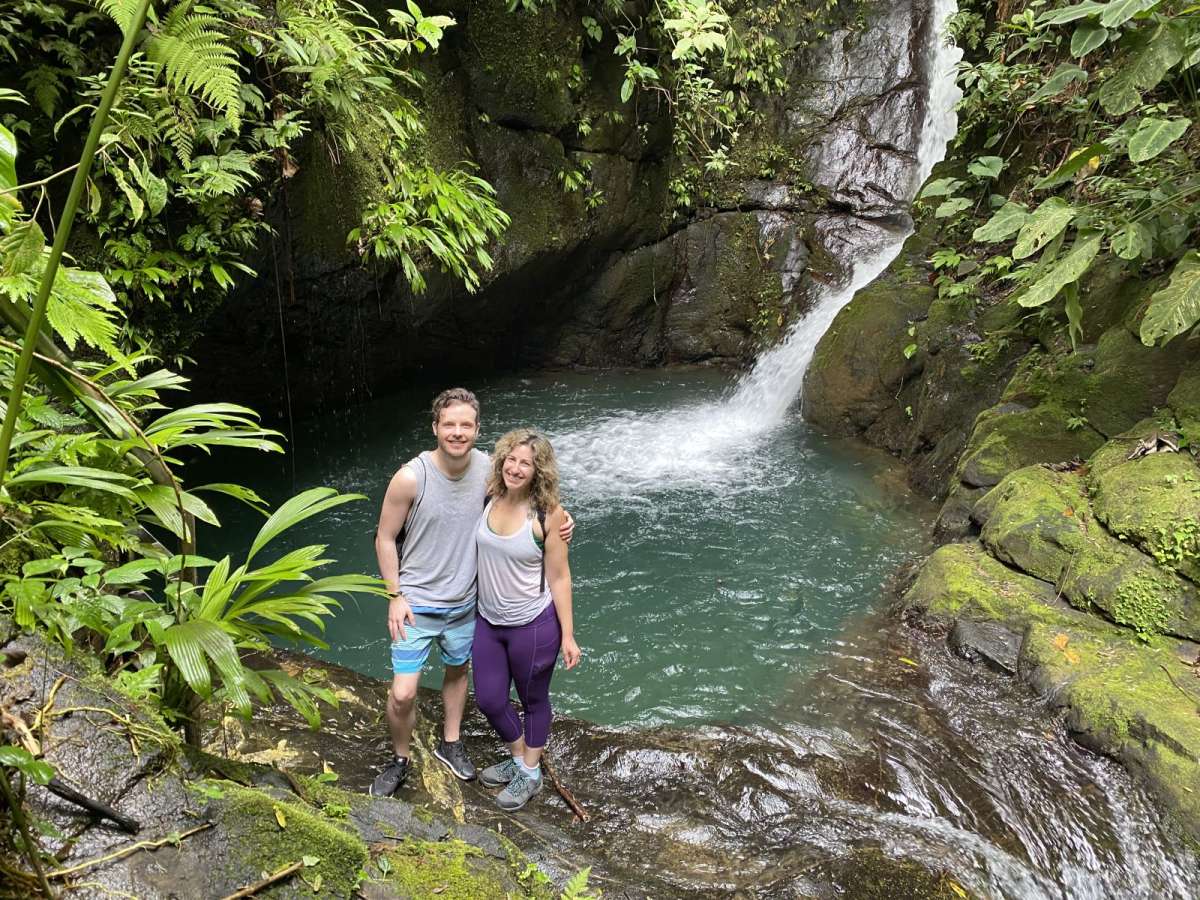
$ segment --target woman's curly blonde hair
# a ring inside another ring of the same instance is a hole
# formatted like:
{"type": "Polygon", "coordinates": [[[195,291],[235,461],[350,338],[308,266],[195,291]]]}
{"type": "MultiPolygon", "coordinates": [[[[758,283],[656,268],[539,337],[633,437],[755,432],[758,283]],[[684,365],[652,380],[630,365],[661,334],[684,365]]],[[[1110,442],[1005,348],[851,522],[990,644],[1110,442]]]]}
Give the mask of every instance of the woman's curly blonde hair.
{"type": "Polygon", "coordinates": [[[504,460],[519,446],[529,446],[533,452],[534,473],[530,490],[530,501],[533,508],[548,514],[554,511],[560,504],[559,484],[559,473],[554,451],[549,441],[535,430],[524,428],[508,432],[497,441],[492,456],[492,468],[487,483],[488,495],[494,498],[503,497],[508,492],[503,477],[504,460]]]}

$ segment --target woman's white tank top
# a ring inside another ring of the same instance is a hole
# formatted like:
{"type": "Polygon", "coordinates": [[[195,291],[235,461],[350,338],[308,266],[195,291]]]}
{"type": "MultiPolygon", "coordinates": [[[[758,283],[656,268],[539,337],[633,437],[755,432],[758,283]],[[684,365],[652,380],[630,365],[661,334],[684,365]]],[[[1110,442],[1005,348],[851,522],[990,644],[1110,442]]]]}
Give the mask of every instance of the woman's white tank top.
{"type": "Polygon", "coordinates": [[[489,505],[480,517],[476,535],[478,566],[478,613],[493,625],[514,626],[527,624],[541,614],[552,601],[549,586],[542,590],[542,569],[544,550],[535,543],[532,517],[514,535],[497,535],[488,524],[489,505]]]}

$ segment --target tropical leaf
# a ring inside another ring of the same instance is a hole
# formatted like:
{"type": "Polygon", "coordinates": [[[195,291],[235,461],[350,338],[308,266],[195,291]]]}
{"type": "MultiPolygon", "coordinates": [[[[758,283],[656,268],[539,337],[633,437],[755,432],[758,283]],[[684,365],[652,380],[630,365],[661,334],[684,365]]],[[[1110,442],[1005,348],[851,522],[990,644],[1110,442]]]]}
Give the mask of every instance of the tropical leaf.
{"type": "Polygon", "coordinates": [[[1060,197],[1050,197],[1031,213],[1027,222],[1021,229],[1012,252],[1013,259],[1023,259],[1043,248],[1052,238],[1061,233],[1077,214],[1077,210],[1060,197]]]}
{"type": "Polygon", "coordinates": [[[39,225],[34,220],[25,220],[14,226],[8,235],[0,243],[0,252],[3,256],[3,277],[10,277],[25,273],[35,266],[41,259],[45,243],[45,236],[39,225]]]}
{"type": "Polygon", "coordinates": [[[320,726],[320,713],[317,701],[322,702],[336,709],[338,705],[337,697],[330,689],[305,682],[277,669],[256,670],[255,674],[268,682],[278,695],[302,715],[310,726],[315,729],[320,726]]]}
{"type": "MultiPolygon", "coordinates": [[[[15,167],[17,152],[17,146],[15,137],[9,129],[0,124],[0,191],[10,191],[18,185],[18,181],[15,167]]],[[[19,206],[13,194],[3,194],[2,196],[11,206],[19,206]]]]}
{"type": "Polygon", "coordinates": [[[1168,71],[1182,59],[1185,51],[1184,41],[1177,29],[1164,22],[1150,33],[1148,29],[1140,29],[1135,33],[1130,56],[1101,87],[1098,95],[1099,103],[1109,115],[1123,115],[1137,106],[1141,99],[1141,93],[1155,88],[1168,71]]]}
{"type": "Polygon", "coordinates": [[[1113,237],[1111,241],[1111,249],[1118,257],[1128,260],[1135,260],[1139,258],[1149,258],[1153,252],[1153,236],[1149,228],[1141,222],[1132,222],[1124,225],[1113,237]]]}
{"type": "Polygon", "coordinates": [[[353,494],[340,494],[335,490],[326,486],[307,490],[285,502],[268,519],[255,538],[246,558],[247,564],[268,543],[284,531],[305,520],[324,511],[349,502],[366,499],[363,495],[353,494]]]}
{"type": "Polygon", "coordinates": [[[240,713],[248,714],[250,707],[249,698],[244,686],[244,669],[232,639],[220,626],[212,622],[200,620],[191,620],[171,625],[164,630],[162,643],[188,685],[199,696],[206,698],[212,697],[213,681],[209,661],[216,667],[229,700],[240,713]]]}
{"type": "Polygon", "coordinates": [[[1114,28],[1124,23],[1138,14],[1151,9],[1159,4],[1162,0],[1109,0],[1100,16],[1100,24],[1107,28],[1114,28]]]}
{"type": "Polygon", "coordinates": [[[24,471],[7,479],[5,483],[6,487],[55,485],[81,487],[115,494],[129,500],[135,500],[135,495],[129,487],[135,483],[135,479],[122,473],[91,467],[79,466],[50,465],[39,468],[24,471]]]}
{"type": "Polygon", "coordinates": [[[141,0],[93,0],[95,6],[114,20],[124,34],[132,25],[141,0]]]}
{"type": "Polygon", "coordinates": [[[16,769],[35,783],[43,785],[48,784],[54,776],[54,769],[49,764],[37,759],[24,748],[11,745],[0,746],[0,766],[16,769]]]}
{"type": "Polygon", "coordinates": [[[1037,190],[1043,190],[1056,187],[1068,181],[1081,171],[1089,167],[1098,166],[1100,158],[1109,152],[1108,146],[1103,143],[1097,143],[1078,151],[1073,152],[1067,160],[1048,175],[1038,181],[1033,187],[1037,190]]]}
{"type": "Polygon", "coordinates": [[[1100,249],[1101,236],[1098,232],[1085,237],[1081,235],[1067,254],[1057,261],[1037,280],[1020,292],[1017,298],[1018,303],[1023,307],[1038,307],[1054,299],[1064,287],[1077,281],[1090,266],[1100,249]]]}
{"type": "Polygon", "coordinates": [[[1167,119],[1147,117],[1141,120],[1136,131],[1129,140],[1128,155],[1132,162],[1139,163],[1154,158],[1185,133],[1192,123],[1188,118],[1167,119]]]}
{"type": "Polygon", "coordinates": [[[1003,158],[996,156],[982,156],[968,163],[968,173],[981,178],[995,178],[999,176],[1005,165],[1003,158]]]}
{"type": "Polygon", "coordinates": [[[221,18],[205,13],[192,13],[190,2],[180,2],[173,7],[164,20],[161,29],[154,33],[147,45],[147,57],[164,70],[167,84],[175,89],[197,96],[223,113],[235,131],[240,125],[242,107],[240,66],[237,55],[226,35],[220,31],[221,18]]]}
{"type": "Polygon", "coordinates": [[[1037,20],[1039,24],[1048,25],[1055,25],[1064,24],[1084,18],[1088,18],[1102,14],[1107,4],[1085,0],[1085,2],[1052,10],[1041,14],[1037,20]]]}
{"type": "Polygon", "coordinates": [[[1088,79],[1088,74],[1086,70],[1072,63],[1061,63],[1043,85],[1025,101],[1027,105],[1032,106],[1042,101],[1056,96],[1066,89],[1071,83],[1086,83],[1088,79]]]}
{"type": "Polygon", "coordinates": [[[1194,326],[1200,319],[1200,252],[1191,249],[1179,260],[1166,287],[1158,291],[1152,296],[1140,328],[1140,336],[1143,343],[1149,347],[1159,341],[1165,343],[1194,326]]]}
{"type": "Polygon", "coordinates": [[[985,224],[975,229],[972,236],[974,240],[992,243],[1006,239],[1019,231],[1026,223],[1029,218],[1029,212],[1023,204],[1009,201],[997,211],[991,217],[985,224]]]}
{"type": "Polygon", "coordinates": [[[1105,44],[1110,36],[1108,30],[1102,26],[1091,23],[1081,23],[1075,30],[1072,36],[1070,50],[1072,57],[1081,58],[1105,44]]]}

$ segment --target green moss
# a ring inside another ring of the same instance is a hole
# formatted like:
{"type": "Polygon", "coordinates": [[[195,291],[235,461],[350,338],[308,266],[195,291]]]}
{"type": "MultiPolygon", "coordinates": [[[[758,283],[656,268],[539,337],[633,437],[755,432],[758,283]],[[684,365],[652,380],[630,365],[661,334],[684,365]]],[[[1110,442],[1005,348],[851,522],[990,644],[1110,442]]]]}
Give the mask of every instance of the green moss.
{"type": "Polygon", "coordinates": [[[519,10],[511,13],[505,0],[483,0],[471,4],[466,24],[470,55],[467,59],[473,99],[491,118],[517,118],[539,128],[558,131],[575,117],[570,90],[574,67],[580,63],[581,33],[576,19],[559,13],[552,4],[539,4],[535,11],[519,10]]]}
{"type": "Polygon", "coordinates": [[[1151,555],[1161,564],[1177,571],[1194,581],[1200,581],[1200,469],[1187,453],[1160,453],[1122,462],[1090,477],[1096,515],[1112,533],[1135,544],[1151,555]]]}
{"type": "Polygon", "coordinates": [[[280,802],[258,791],[223,782],[220,786],[226,797],[219,804],[221,825],[226,832],[233,863],[252,869],[272,872],[309,857],[316,857],[319,863],[302,871],[310,884],[320,875],[324,892],[329,896],[350,896],[356,888],[360,871],[368,860],[367,848],[358,837],[297,802],[280,802]],[[282,814],[282,824],[277,814],[282,814]]]}
{"type": "Polygon", "coordinates": [[[1053,586],[1010,569],[991,557],[978,542],[945,545],[934,552],[923,565],[916,580],[904,597],[907,608],[921,610],[927,618],[947,624],[960,617],[978,621],[997,621],[1021,628],[1029,621],[1064,623],[1075,621],[1080,614],[1056,606],[1053,586]]]}
{"type": "Polygon", "coordinates": [[[442,900],[476,900],[487,897],[530,896],[516,880],[505,864],[489,858],[478,848],[459,840],[449,840],[437,842],[418,841],[410,839],[379,857],[374,868],[380,873],[383,881],[399,891],[401,895],[416,900],[427,898],[442,900]]]}
{"type": "Polygon", "coordinates": [[[1134,628],[1140,638],[1147,641],[1152,635],[1164,633],[1169,622],[1168,611],[1162,595],[1171,587],[1162,577],[1141,575],[1122,584],[1116,595],[1113,613],[1116,621],[1134,628]]]}
{"type": "Polygon", "coordinates": [[[1089,511],[1082,478],[1070,472],[1053,472],[1041,466],[1030,466],[1009,474],[976,505],[977,514],[986,511],[986,521],[981,534],[982,543],[997,557],[1042,580],[1057,583],[1074,558],[1086,548],[1084,532],[1089,511]]]}
{"type": "Polygon", "coordinates": [[[968,484],[978,486],[994,486],[1008,473],[1039,462],[1060,462],[1077,456],[1087,457],[1103,444],[1103,438],[1089,426],[1072,428],[1069,421],[1074,413],[1056,404],[1044,403],[1032,409],[1018,410],[1002,407],[996,407],[980,413],[959,464],[959,478],[968,484]]]}
{"type": "Polygon", "coordinates": [[[1175,654],[1175,644],[1158,637],[1144,642],[1112,632],[1035,625],[1030,628],[1022,648],[1022,666],[1039,688],[1054,692],[1058,703],[1068,709],[1068,725],[1086,745],[1119,759],[1146,779],[1165,801],[1166,807],[1194,839],[1200,838],[1200,704],[1200,693],[1184,691],[1191,682],[1189,665],[1175,654]]]}

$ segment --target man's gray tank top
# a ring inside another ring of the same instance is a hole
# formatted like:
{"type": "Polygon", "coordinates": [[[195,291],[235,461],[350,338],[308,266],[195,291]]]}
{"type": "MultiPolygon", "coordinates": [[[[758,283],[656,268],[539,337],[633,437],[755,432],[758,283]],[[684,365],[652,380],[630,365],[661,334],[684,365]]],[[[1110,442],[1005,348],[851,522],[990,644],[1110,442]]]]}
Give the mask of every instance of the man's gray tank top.
{"type": "Polygon", "coordinates": [[[435,464],[432,451],[426,451],[406,465],[416,476],[417,492],[406,523],[401,551],[399,589],[411,605],[433,608],[452,608],[473,601],[476,596],[476,578],[477,572],[475,534],[479,514],[486,496],[486,483],[490,467],[489,456],[473,448],[467,470],[459,479],[449,479],[435,464]]]}
{"type": "Polygon", "coordinates": [[[552,601],[550,589],[542,585],[543,549],[535,542],[532,517],[515,533],[507,536],[496,534],[488,524],[488,510],[483,510],[475,533],[478,553],[478,610],[480,615],[493,625],[518,626],[532,621],[546,609],[552,601]]]}

